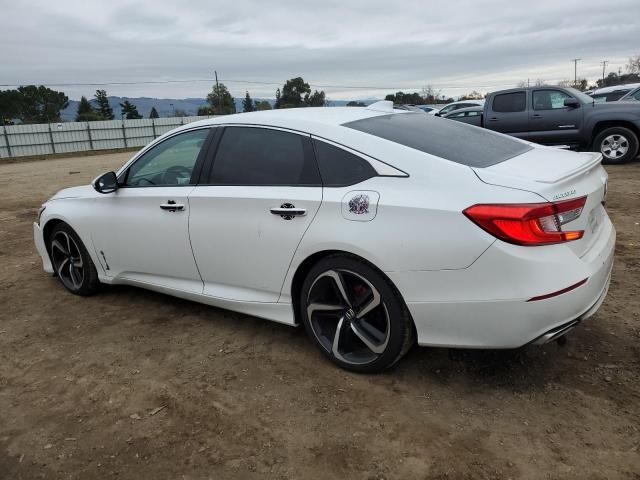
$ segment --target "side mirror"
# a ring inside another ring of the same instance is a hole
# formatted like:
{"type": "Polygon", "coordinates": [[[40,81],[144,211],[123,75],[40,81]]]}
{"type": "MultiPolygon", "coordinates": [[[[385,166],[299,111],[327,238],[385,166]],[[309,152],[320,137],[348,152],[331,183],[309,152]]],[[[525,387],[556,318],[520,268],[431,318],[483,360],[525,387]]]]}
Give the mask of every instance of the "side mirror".
{"type": "Polygon", "coordinates": [[[573,98],[568,98],[564,100],[564,106],[566,107],[573,108],[577,108],[580,106],[580,102],[577,99],[573,98]]]}
{"type": "Polygon", "coordinates": [[[106,194],[114,192],[119,188],[116,175],[115,173],[111,171],[103,174],[94,180],[92,185],[96,191],[102,194],[106,194]]]}

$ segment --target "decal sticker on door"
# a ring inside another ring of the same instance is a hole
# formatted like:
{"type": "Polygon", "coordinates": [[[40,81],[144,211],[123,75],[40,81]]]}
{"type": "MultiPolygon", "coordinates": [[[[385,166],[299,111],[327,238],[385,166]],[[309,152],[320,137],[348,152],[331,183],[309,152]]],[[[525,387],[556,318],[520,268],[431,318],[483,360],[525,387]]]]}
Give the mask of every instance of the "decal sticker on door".
{"type": "Polygon", "coordinates": [[[359,221],[370,221],[374,219],[377,213],[377,207],[379,199],[379,193],[374,191],[350,191],[342,198],[342,213],[344,218],[348,220],[359,221]]]}

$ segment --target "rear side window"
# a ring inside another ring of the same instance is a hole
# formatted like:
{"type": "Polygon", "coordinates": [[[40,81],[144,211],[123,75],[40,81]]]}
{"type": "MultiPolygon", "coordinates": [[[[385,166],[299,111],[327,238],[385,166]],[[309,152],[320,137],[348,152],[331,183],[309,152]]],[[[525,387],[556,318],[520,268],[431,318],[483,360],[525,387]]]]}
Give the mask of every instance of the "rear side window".
{"type": "Polygon", "coordinates": [[[514,93],[499,94],[494,97],[492,109],[496,112],[501,112],[505,113],[512,112],[521,112],[525,110],[526,106],[526,92],[512,92],[514,93]]]}
{"type": "Polygon", "coordinates": [[[314,140],[313,143],[323,185],[327,187],[338,187],[352,185],[359,183],[369,178],[376,176],[377,172],[373,168],[367,161],[340,148],[319,140],[314,140]]]}
{"type": "Polygon", "coordinates": [[[244,185],[283,186],[320,186],[319,173],[312,157],[305,145],[309,138],[296,134],[277,130],[248,127],[226,127],[217,149],[211,173],[207,183],[215,185],[244,185]]]}
{"type": "Polygon", "coordinates": [[[433,116],[415,113],[400,113],[371,117],[343,124],[343,126],[351,128],[457,163],[473,167],[485,167],[502,162],[532,149],[532,147],[522,141],[460,122],[450,121],[433,116]]]}

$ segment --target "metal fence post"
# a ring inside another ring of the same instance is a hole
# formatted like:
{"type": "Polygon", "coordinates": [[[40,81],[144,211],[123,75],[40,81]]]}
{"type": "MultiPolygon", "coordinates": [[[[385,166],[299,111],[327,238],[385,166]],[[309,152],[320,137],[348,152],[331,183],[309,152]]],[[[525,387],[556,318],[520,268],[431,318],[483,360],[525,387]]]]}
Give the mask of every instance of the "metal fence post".
{"type": "Polygon", "coordinates": [[[157,138],[156,130],[155,126],[155,122],[153,118],[152,119],[152,130],[154,139],[157,138]]]}
{"type": "Polygon", "coordinates": [[[90,146],[90,150],[94,150],[93,142],[91,132],[90,126],[90,122],[88,120],[87,125],[87,130],[88,138],[90,146]]]}
{"type": "Polygon", "coordinates": [[[125,148],[128,148],[126,133],[126,129],[125,127],[124,120],[122,120],[122,129],[124,144],[125,148]]]}
{"type": "Polygon", "coordinates": [[[11,147],[10,146],[9,141],[9,137],[3,120],[3,132],[5,140],[5,142],[8,154],[8,157],[12,157],[11,147]]]}
{"type": "Polygon", "coordinates": [[[56,153],[54,141],[52,133],[51,124],[52,123],[48,123],[48,130],[51,144],[52,152],[53,153],[55,154],[56,153]]]}

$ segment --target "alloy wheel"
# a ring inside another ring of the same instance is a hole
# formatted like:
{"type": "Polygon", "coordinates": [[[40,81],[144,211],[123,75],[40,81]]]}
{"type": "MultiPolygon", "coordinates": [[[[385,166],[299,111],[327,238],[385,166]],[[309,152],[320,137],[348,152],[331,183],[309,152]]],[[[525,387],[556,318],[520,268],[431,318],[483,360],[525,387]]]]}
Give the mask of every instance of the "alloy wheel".
{"type": "Polygon", "coordinates": [[[626,155],[629,149],[629,140],[622,135],[618,134],[613,134],[604,138],[601,144],[601,152],[607,159],[616,160],[626,155]]]}
{"type": "Polygon", "coordinates": [[[71,290],[79,290],[84,280],[84,265],[80,249],[75,241],[69,234],[64,231],[57,231],[54,236],[51,243],[51,253],[53,266],[56,273],[59,278],[66,287],[71,290]]]}
{"type": "Polygon", "coordinates": [[[317,276],[311,285],[307,298],[306,310],[312,331],[323,348],[339,360],[354,365],[361,365],[373,362],[385,352],[390,337],[390,321],[387,307],[379,292],[374,285],[361,275],[347,269],[330,269],[317,276]]]}

